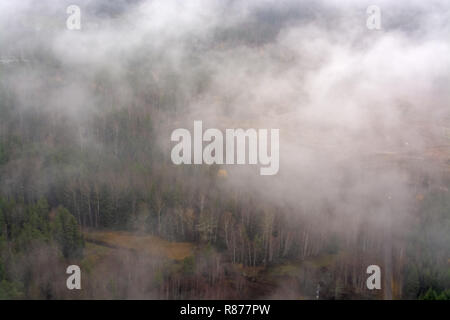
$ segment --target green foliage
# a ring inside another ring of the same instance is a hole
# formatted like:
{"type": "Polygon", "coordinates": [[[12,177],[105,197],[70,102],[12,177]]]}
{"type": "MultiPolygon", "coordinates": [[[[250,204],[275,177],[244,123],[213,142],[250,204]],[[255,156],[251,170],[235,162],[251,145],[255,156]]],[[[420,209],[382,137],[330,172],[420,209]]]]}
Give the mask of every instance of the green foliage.
{"type": "Polygon", "coordinates": [[[450,199],[445,192],[433,192],[424,199],[420,214],[420,220],[415,229],[410,233],[407,250],[407,255],[409,259],[404,271],[404,292],[407,298],[435,299],[446,297],[445,292],[450,289],[450,269],[448,264],[448,260],[450,256],[450,249],[448,244],[450,243],[450,199]],[[445,293],[442,297],[441,292],[445,293]]]}
{"type": "Polygon", "coordinates": [[[14,282],[3,280],[1,281],[0,282],[0,300],[22,299],[24,295],[23,290],[23,285],[19,282],[14,282]]]}
{"type": "MultiPolygon", "coordinates": [[[[51,252],[58,247],[61,253],[60,258],[70,258],[80,256],[84,245],[83,238],[76,220],[68,210],[62,207],[52,212],[45,198],[31,204],[25,204],[19,200],[0,198],[0,299],[18,299],[27,297],[33,284],[30,278],[31,274],[27,270],[25,273],[17,272],[16,268],[17,264],[28,260],[29,254],[38,248],[44,252],[51,252]]],[[[25,266],[28,268],[28,261],[25,266]]]]}
{"type": "Polygon", "coordinates": [[[193,256],[189,256],[182,260],[182,272],[185,274],[191,275],[194,274],[195,270],[195,257],[193,256]]]}
{"type": "Polygon", "coordinates": [[[432,288],[429,288],[426,292],[426,293],[420,296],[419,299],[424,300],[450,300],[450,289],[444,290],[440,292],[435,292],[437,291],[432,288]]]}
{"type": "Polygon", "coordinates": [[[34,242],[49,243],[55,238],[60,245],[65,256],[70,256],[69,252],[77,252],[82,248],[83,240],[78,224],[75,218],[71,215],[67,209],[61,207],[57,209],[55,217],[52,220],[48,203],[45,199],[41,199],[34,204],[26,205],[10,200],[0,198],[0,250],[5,243],[9,242],[18,253],[25,250],[34,242]]]}
{"type": "MultiPolygon", "coordinates": [[[[1,204],[0,205],[0,250],[2,249],[6,241],[7,236],[6,227],[6,223],[5,218],[1,204]]],[[[0,200],[1,202],[1,198],[0,200]]]]}
{"type": "Polygon", "coordinates": [[[60,246],[62,250],[64,257],[68,258],[73,257],[77,257],[81,255],[83,246],[84,246],[84,241],[75,218],[67,209],[60,207],[58,209],[55,217],[51,224],[51,228],[52,234],[55,239],[60,246]]]}

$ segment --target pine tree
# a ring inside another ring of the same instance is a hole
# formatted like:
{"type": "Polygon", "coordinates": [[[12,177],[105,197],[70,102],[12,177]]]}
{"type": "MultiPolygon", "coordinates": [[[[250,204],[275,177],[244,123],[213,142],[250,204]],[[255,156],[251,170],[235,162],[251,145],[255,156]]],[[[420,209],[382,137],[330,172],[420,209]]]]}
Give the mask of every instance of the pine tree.
{"type": "Polygon", "coordinates": [[[55,218],[51,225],[52,233],[55,239],[60,246],[63,253],[64,257],[68,258],[73,257],[80,256],[84,245],[84,241],[78,225],[75,218],[66,208],[60,207],[57,211],[55,218]]]}

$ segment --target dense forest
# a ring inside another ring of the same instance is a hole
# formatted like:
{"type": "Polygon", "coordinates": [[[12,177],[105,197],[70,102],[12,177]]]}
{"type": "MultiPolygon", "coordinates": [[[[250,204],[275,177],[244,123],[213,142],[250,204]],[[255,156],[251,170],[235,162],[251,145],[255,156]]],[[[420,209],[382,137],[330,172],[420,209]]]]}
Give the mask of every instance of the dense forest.
{"type": "MultiPolygon", "coordinates": [[[[323,92],[324,102],[317,100],[314,88],[330,76],[319,66],[331,64],[344,50],[340,44],[355,41],[364,33],[364,22],[355,36],[346,34],[347,23],[339,24],[333,33],[322,20],[330,21],[348,13],[335,11],[324,3],[269,7],[250,6],[245,17],[235,14],[232,0],[222,8],[235,18],[215,16],[217,8],[187,8],[185,14],[176,11],[147,26],[136,13],[150,13],[154,8],[145,1],[82,2],[83,28],[77,31],[65,31],[65,6],[41,3],[47,15],[33,15],[35,7],[19,8],[26,26],[6,20],[0,27],[10,26],[11,34],[3,36],[0,55],[18,59],[0,64],[0,299],[194,299],[288,298],[293,299],[450,299],[450,129],[449,96],[444,87],[449,75],[425,64],[419,81],[433,83],[437,89],[421,89],[405,80],[414,76],[415,69],[403,68],[405,90],[388,89],[387,100],[367,99],[385,107],[363,109],[370,117],[361,116],[355,126],[353,117],[339,116],[330,108],[352,98],[360,106],[370,91],[350,77],[341,76],[323,92]],[[278,177],[266,178],[255,175],[255,170],[224,165],[174,165],[170,158],[170,132],[175,128],[192,125],[192,119],[204,119],[212,126],[263,126],[268,117],[270,126],[280,125],[284,145],[280,157],[284,157],[278,177]],[[66,289],[66,267],[72,264],[81,266],[83,290],[66,289]],[[367,266],[376,264],[382,268],[382,290],[367,290],[367,266]],[[330,43],[313,43],[321,52],[306,47],[319,33],[330,43]],[[316,100],[313,110],[322,110],[319,118],[301,107],[316,100]],[[304,37],[304,29],[314,34],[301,40],[290,40],[293,33],[304,37]],[[307,149],[293,152],[292,146],[307,144],[307,149]],[[335,96],[342,91],[355,92],[349,97],[335,96]],[[142,26],[129,27],[130,20],[142,26]],[[436,106],[434,114],[425,107],[436,106]],[[172,29],[166,24],[176,20],[172,29]]],[[[422,30],[422,40],[435,31],[420,21],[414,21],[406,32],[392,21],[393,32],[405,32],[398,42],[408,42],[405,63],[415,59],[414,28],[422,30]]],[[[389,42],[395,52],[395,45],[379,36],[357,53],[367,58],[378,54],[377,43],[389,42]]],[[[381,72],[366,78],[381,77],[390,89],[394,76],[381,72]]],[[[432,43],[430,54],[447,68],[450,60],[434,54],[432,43]]],[[[367,85],[377,89],[378,81],[367,80],[367,85]]],[[[352,76],[365,71],[347,70],[352,76]]]]}

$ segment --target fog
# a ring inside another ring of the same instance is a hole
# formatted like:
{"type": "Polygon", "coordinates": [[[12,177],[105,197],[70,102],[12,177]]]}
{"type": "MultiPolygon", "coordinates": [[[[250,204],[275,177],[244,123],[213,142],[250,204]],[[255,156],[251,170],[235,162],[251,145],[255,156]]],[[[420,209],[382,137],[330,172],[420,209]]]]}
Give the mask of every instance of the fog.
{"type": "MultiPolygon", "coordinates": [[[[3,0],[0,4],[0,66],[1,82],[14,100],[17,113],[42,112],[71,129],[66,132],[82,148],[102,148],[102,143],[94,136],[95,126],[89,119],[112,111],[139,108],[156,110],[152,118],[156,139],[148,142],[161,150],[163,158],[158,161],[170,163],[170,133],[179,127],[192,130],[195,119],[203,121],[204,128],[249,128],[280,129],[280,169],[276,176],[259,176],[259,166],[239,165],[222,166],[228,173],[219,186],[224,193],[242,192],[242,196],[256,197],[293,215],[304,217],[319,229],[331,230],[354,238],[362,223],[374,233],[401,234],[409,228],[423,181],[431,178],[436,188],[444,188],[441,173],[449,166],[441,158],[429,155],[437,146],[448,145],[449,120],[450,44],[448,40],[450,6],[446,0],[424,1],[376,1],[381,10],[381,30],[369,30],[366,25],[368,1],[218,1],[102,1],[15,1],[3,0]],[[81,30],[66,29],[67,8],[72,3],[81,8],[81,30]],[[153,101],[158,92],[167,92],[167,96],[153,101]]],[[[3,191],[14,188],[15,173],[11,169],[2,184],[3,191]]],[[[53,175],[44,172],[39,178],[47,186],[53,175]]]]}

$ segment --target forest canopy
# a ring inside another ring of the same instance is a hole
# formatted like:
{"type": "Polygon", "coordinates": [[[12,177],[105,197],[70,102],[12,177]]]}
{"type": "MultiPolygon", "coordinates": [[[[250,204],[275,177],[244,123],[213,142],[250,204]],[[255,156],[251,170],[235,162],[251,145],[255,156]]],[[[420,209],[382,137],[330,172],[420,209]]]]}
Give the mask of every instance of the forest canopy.
{"type": "Polygon", "coordinates": [[[450,299],[450,99],[448,84],[450,79],[449,4],[445,0],[419,1],[380,1],[382,24],[378,31],[366,27],[368,1],[274,1],[182,1],[118,0],[36,1],[0,1],[0,42],[0,288],[0,299],[369,299],[450,299]],[[175,165],[171,160],[171,133],[180,128],[191,128],[195,120],[201,120],[205,128],[230,129],[279,129],[279,170],[276,175],[259,176],[259,166],[224,164],[175,165]],[[83,275],[82,291],[66,289],[66,266],[79,265],[83,275]],[[381,290],[368,290],[366,269],[371,265],[381,266],[382,279],[381,290]],[[68,5],[80,7],[80,29],[67,29],[68,5]]]}

